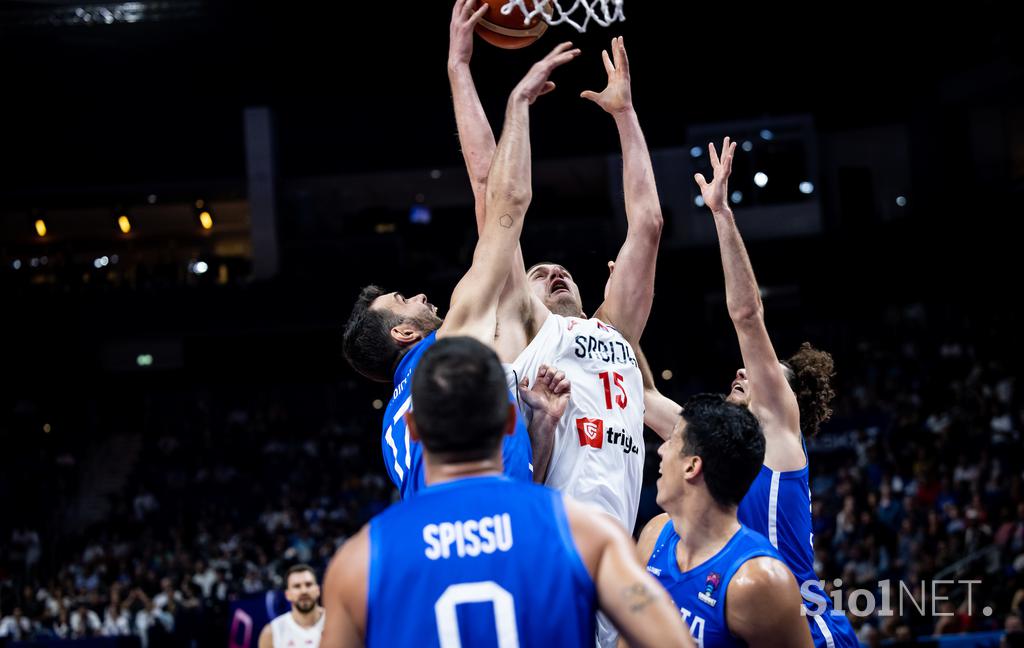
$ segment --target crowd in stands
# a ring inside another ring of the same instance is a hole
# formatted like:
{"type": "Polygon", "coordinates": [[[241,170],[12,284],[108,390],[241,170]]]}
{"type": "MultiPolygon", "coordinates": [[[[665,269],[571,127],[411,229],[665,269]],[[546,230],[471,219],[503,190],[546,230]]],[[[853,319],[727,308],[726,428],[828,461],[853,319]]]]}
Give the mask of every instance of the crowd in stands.
{"type": "MultiPolygon", "coordinates": [[[[139,430],[144,442],[130,477],[107,517],[72,535],[60,535],[46,509],[29,503],[74,501],[75,471],[89,445],[80,438],[0,441],[16,451],[5,455],[3,485],[25,502],[5,521],[0,542],[0,639],[137,635],[145,648],[199,641],[199,645],[224,645],[230,601],[281,587],[283,574],[292,563],[310,563],[321,572],[337,547],[372,516],[393,502],[394,490],[380,464],[379,416],[360,385],[345,383],[256,390],[213,386],[162,390],[147,397],[139,430]]],[[[866,646],[932,635],[1006,629],[1009,641],[1019,641],[1024,604],[1024,510],[1021,431],[1024,427],[1024,405],[1015,375],[1020,355],[1012,321],[972,322],[938,308],[904,306],[881,313],[874,329],[861,327],[852,332],[820,322],[818,345],[834,352],[838,374],[834,417],[809,441],[817,572],[848,610],[865,607],[850,594],[864,589],[882,600],[880,581],[892,582],[890,605],[898,613],[849,614],[866,646]],[[913,592],[920,607],[923,581],[929,613],[919,614],[898,583],[913,592]],[[932,590],[933,580],[953,581],[932,590]]],[[[649,464],[658,443],[649,436],[649,464]]],[[[713,375],[728,377],[729,366],[722,366],[713,375]]]]}

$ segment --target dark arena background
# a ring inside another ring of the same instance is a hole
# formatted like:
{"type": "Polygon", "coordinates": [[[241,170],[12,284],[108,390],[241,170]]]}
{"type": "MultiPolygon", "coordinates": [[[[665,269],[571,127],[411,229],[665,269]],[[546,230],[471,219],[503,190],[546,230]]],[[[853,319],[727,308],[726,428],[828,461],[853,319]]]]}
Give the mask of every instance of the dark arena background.
{"type": "MultiPolygon", "coordinates": [[[[222,3],[211,0],[171,0],[85,5],[59,0],[19,0],[0,3],[0,54],[3,65],[0,217],[0,645],[153,646],[252,646],[268,617],[288,610],[281,594],[285,571],[298,562],[322,571],[339,545],[397,498],[381,459],[380,422],[391,389],[359,378],[341,355],[341,330],[361,285],[425,294],[443,310],[476,244],[472,197],[457,138],[446,69],[450,2],[222,3]]],[[[472,69],[491,124],[500,131],[506,96],[530,65],[561,40],[572,39],[584,53],[552,77],[559,87],[531,108],[534,193],[521,241],[527,263],[554,258],[572,270],[591,313],[626,232],[619,144],[612,119],[578,93],[605,87],[600,52],[619,33],[629,49],[634,103],[651,149],[665,219],[652,313],[642,343],[663,392],[679,401],[696,392],[726,391],[742,363],[726,306],[717,238],[692,174],[708,171],[706,146],[728,135],[740,143],[731,184],[733,206],[762,289],[767,325],[781,357],[808,341],[834,354],[836,371],[835,415],[809,443],[816,571],[846,611],[863,645],[1021,646],[1024,608],[1024,404],[1017,375],[1022,360],[1019,222],[1024,213],[1024,46],[1011,4],[984,0],[962,7],[890,3],[744,5],[626,0],[626,22],[585,32],[553,26],[536,45],[510,52],[476,40],[472,69]],[[862,589],[877,598],[889,586],[892,602],[867,611],[862,589]]],[[[654,499],[660,440],[649,431],[639,527],[659,511],[654,499]]]]}

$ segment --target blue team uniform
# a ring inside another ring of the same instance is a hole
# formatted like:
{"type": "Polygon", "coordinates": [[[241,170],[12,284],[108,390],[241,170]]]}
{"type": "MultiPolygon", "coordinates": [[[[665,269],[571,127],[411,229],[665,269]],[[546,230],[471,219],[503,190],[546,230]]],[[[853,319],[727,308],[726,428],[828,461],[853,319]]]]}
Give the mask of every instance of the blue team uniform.
{"type": "MultiPolygon", "coordinates": [[[[385,465],[390,477],[404,500],[425,487],[421,444],[410,439],[406,427],[404,416],[412,407],[411,394],[413,373],[423,355],[436,341],[436,332],[432,332],[412,348],[402,359],[395,373],[393,395],[386,409],[382,425],[382,449],[385,465]]],[[[533,482],[532,453],[528,432],[521,418],[517,418],[515,435],[503,437],[503,457],[505,474],[516,479],[533,482]]]]}
{"type": "Polygon", "coordinates": [[[814,570],[814,552],[808,467],[794,471],[774,471],[763,465],[739,507],[738,516],[741,523],[764,536],[780,553],[784,562],[795,575],[808,610],[808,621],[816,648],[854,648],[860,645],[849,621],[844,614],[834,612],[832,602],[820,586],[814,570]]]}
{"type": "Polygon", "coordinates": [[[655,576],[670,594],[688,626],[698,648],[739,648],[748,645],[730,632],[726,619],[726,595],[730,581],[738,569],[748,560],[765,556],[783,560],[764,537],[742,526],[715,556],[685,573],[680,571],[676,557],[676,549],[680,538],[670,519],[662,529],[647,565],[648,571],[655,576]]]}
{"type": "Polygon", "coordinates": [[[415,497],[395,505],[371,520],[366,645],[370,648],[449,648],[456,646],[479,648],[529,647],[594,648],[596,590],[572,539],[561,494],[542,486],[499,477],[475,477],[423,488],[415,497]]]}

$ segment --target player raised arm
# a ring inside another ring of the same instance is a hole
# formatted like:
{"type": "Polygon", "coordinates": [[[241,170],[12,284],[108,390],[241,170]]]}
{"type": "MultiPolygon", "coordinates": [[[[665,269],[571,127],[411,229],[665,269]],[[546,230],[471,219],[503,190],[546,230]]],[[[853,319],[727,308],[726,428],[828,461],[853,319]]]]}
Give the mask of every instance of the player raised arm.
{"type": "Polygon", "coordinates": [[[438,336],[448,335],[470,335],[488,343],[493,342],[499,291],[509,276],[527,208],[532,198],[532,186],[530,152],[529,108],[538,97],[553,90],[556,85],[548,79],[554,70],[577,57],[580,51],[567,42],[559,45],[547,56],[533,66],[509,97],[503,133],[495,152],[488,178],[486,194],[486,209],[489,216],[475,250],[472,266],[453,292],[451,307],[438,336]]]}
{"type": "Polygon", "coordinates": [[[800,433],[798,401],[790,387],[766,329],[763,306],[758,285],[743,241],[728,203],[728,180],[731,173],[736,144],[725,137],[720,158],[713,143],[709,145],[709,154],[714,174],[709,183],[702,174],[694,175],[705,202],[712,213],[718,235],[725,282],[728,312],[735,328],[750,386],[750,408],[762,424],[768,443],[768,456],[772,454],[773,436],[781,433],[797,440],[800,433]]]}
{"type": "Polygon", "coordinates": [[[476,221],[478,234],[482,233],[485,220],[485,193],[489,171],[496,147],[496,141],[476,89],[470,67],[474,42],[474,27],[488,10],[488,5],[484,2],[477,7],[479,0],[455,0],[450,27],[448,71],[460,144],[475,200],[476,221]]]}
{"type": "Polygon", "coordinates": [[[607,297],[595,315],[615,326],[631,344],[638,342],[648,319],[653,299],[655,269],[663,222],[650,154],[632,102],[629,62],[622,37],[616,37],[611,44],[611,57],[606,50],[601,53],[609,81],[603,92],[584,91],[581,96],[596,103],[614,118],[619,134],[623,158],[623,180],[628,227],[626,240],[620,249],[616,261],[618,269],[612,276],[607,297]]]}
{"type": "MultiPolygon", "coordinates": [[[[486,221],[486,192],[487,180],[496,148],[495,138],[475,86],[470,66],[474,43],[474,27],[487,11],[488,5],[477,0],[456,0],[451,18],[448,64],[448,72],[459,139],[474,197],[477,234],[482,235],[486,221]]],[[[520,322],[532,329],[531,321],[540,321],[546,314],[546,306],[529,290],[521,248],[517,243],[512,261],[512,269],[499,297],[499,321],[503,327],[520,322]]],[[[499,336],[494,342],[496,350],[504,361],[512,361],[521,350],[518,336],[499,336]]]]}

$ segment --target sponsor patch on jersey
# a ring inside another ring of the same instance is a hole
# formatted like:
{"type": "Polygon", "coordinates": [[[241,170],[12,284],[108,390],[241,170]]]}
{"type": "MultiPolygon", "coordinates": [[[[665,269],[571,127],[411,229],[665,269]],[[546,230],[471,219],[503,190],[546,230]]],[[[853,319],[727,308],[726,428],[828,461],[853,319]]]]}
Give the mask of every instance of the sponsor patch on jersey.
{"type": "Polygon", "coordinates": [[[580,418],[575,421],[581,446],[588,446],[600,449],[602,448],[604,435],[604,424],[603,420],[594,418],[580,418]]]}
{"type": "Polygon", "coordinates": [[[646,566],[647,571],[656,576],[660,576],[662,571],[660,568],[655,567],[651,566],[646,566]]]}

